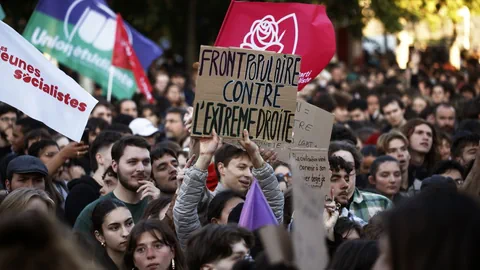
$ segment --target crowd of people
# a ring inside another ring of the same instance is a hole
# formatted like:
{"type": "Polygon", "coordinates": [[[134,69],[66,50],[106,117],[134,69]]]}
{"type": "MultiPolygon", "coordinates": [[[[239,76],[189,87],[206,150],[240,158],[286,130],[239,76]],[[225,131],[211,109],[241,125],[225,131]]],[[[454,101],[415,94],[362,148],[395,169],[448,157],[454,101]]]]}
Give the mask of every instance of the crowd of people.
{"type": "MultiPolygon", "coordinates": [[[[129,99],[106,101],[99,86],[93,94],[99,101],[90,116],[81,142],[74,142],[7,104],[0,104],[0,170],[1,188],[0,213],[0,269],[191,269],[227,270],[232,269],[298,269],[292,261],[272,263],[264,250],[269,248],[260,238],[258,232],[238,226],[247,193],[256,179],[278,224],[290,232],[295,229],[292,183],[301,179],[292,173],[291,165],[278,160],[274,149],[262,149],[250,139],[246,129],[239,140],[241,147],[222,142],[215,132],[208,138],[190,138],[195,89],[196,65],[191,76],[167,67],[149,70],[156,102],[150,105],[140,93],[129,99]]],[[[480,269],[474,254],[480,220],[480,208],[477,201],[480,194],[480,64],[469,59],[460,70],[413,61],[402,71],[393,63],[381,61],[375,66],[348,69],[342,64],[332,64],[298,94],[299,98],[335,115],[328,155],[331,173],[331,191],[326,200],[324,209],[318,209],[324,216],[328,257],[325,262],[331,270],[364,269],[387,270],[392,269],[480,269]]]]}

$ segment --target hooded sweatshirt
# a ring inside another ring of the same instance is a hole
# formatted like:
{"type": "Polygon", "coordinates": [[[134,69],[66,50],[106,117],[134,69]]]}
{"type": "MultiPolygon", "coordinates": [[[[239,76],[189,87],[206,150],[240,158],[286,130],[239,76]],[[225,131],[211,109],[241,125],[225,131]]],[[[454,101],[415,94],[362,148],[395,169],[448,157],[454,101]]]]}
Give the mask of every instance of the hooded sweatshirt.
{"type": "Polygon", "coordinates": [[[70,191],[65,202],[65,215],[68,222],[72,227],[74,225],[77,218],[81,212],[87,205],[96,200],[100,197],[100,192],[101,186],[90,176],[82,176],[81,178],[72,180],[68,183],[68,187],[70,191]]]}

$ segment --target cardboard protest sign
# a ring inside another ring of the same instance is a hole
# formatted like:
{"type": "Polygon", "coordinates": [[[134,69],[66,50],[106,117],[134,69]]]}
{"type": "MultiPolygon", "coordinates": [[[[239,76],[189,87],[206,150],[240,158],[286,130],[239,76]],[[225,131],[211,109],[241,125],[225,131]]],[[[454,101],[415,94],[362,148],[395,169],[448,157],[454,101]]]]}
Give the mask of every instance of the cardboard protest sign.
{"type": "Polygon", "coordinates": [[[298,172],[295,176],[295,180],[303,180],[303,183],[309,187],[315,192],[325,194],[329,194],[331,173],[328,158],[328,149],[299,148],[290,148],[290,158],[296,161],[290,165],[296,166],[298,172]]]}
{"type": "Polygon", "coordinates": [[[199,67],[193,117],[192,136],[201,137],[210,135],[214,129],[220,136],[226,138],[240,138],[244,129],[248,129],[251,139],[272,142],[291,143],[295,117],[297,84],[301,60],[299,56],[241,49],[202,46],[200,52],[199,67]]]}
{"type": "MultiPolygon", "coordinates": [[[[325,242],[325,232],[323,219],[323,215],[325,196],[322,188],[318,189],[313,189],[303,181],[293,181],[294,213],[293,236],[293,240],[296,264],[298,269],[305,270],[312,270],[325,269],[328,261],[327,249],[325,242]]],[[[289,161],[292,166],[292,171],[294,175],[299,175],[303,174],[299,171],[297,162],[293,158],[289,161]]]]}
{"type": "Polygon", "coordinates": [[[334,117],[331,113],[312,105],[305,101],[297,99],[294,128],[294,134],[292,142],[290,145],[279,143],[256,142],[261,148],[276,149],[277,155],[277,159],[284,162],[288,162],[289,158],[289,148],[309,148],[328,149],[329,146],[334,117]]]}
{"type": "Polygon", "coordinates": [[[0,100],[20,110],[31,117],[44,123],[51,128],[75,141],[80,141],[89,116],[97,101],[71,78],[47,60],[41,53],[19,34],[7,25],[0,21],[0,63],[0,72],[2,79],[0,86],[0,100]]]}
{"type": "Polygon", "coordinates": [[[331,133],[333,127],[334,115],[307,102],[302,100],[298,100],[296,106],[294,134],[294,139],[291,147],[310,148],[329,148],[331,133]]]}
{"type": "Polygon", "coordinates": [[[271,265],[283,263],[289,265],[294,261],[292,242],[289,234],[283,226],[279,226],[269,225],[258,229],[258,233],[260,237],[265,253],[267,256],[268,260],[271,265]]]}

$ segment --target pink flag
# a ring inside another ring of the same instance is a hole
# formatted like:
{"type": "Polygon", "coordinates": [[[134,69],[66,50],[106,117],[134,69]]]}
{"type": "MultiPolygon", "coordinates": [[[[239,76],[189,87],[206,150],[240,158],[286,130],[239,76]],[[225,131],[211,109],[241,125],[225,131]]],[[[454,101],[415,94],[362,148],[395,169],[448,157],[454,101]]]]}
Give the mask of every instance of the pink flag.
{"type": "Polygon", "coordinates": [[[293,3],[273,3],[232,1],[228,10],[222,26],[215,42],[215,46],[226,47],[237,47],[265,51],[272,51],[287,54],[301,55],[301,72],[298,83],[298,90],[300,90],[320,73],[330,61],[334,54],[336,49],[335,33],[334,28],[326,13],[325,7],[320,5],[293,3]]]}

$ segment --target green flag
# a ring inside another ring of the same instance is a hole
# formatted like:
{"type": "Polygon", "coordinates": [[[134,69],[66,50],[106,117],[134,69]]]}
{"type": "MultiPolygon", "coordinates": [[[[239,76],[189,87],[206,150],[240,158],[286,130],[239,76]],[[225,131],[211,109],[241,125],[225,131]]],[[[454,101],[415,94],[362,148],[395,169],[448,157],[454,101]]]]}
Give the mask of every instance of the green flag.
{"type": "Polygon", "coordinates": [[[3,20],[5,17],[5,13],[1,5],[0,6],[0,20],[3,20]]]}
{"type": "MultiPolygon", "coordinates": [[[[115,42],[116,14],[108,8],[104,0],[87,1],[69,0],[41,0],[29,20],[22,36],[41,51],[49,54],[64,65],[93,80],[106,90],[108,85],[113,47],[115,42]]],[[[155,43],[143,36],[134,29],[127,25],[130,40],[144,70],[157,58],[162,54],[162,50],[155,43]]],[[[116,68],[113,77],[113,95],[119,99],[130,98],[138,89],[134,76],[130,70],[120,68],[116,68]]]]}

